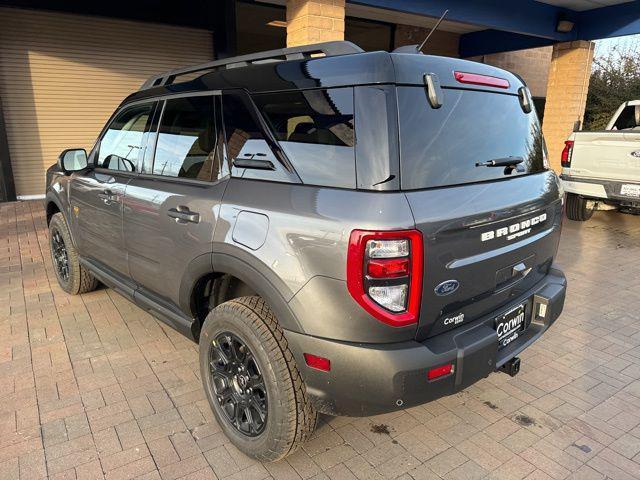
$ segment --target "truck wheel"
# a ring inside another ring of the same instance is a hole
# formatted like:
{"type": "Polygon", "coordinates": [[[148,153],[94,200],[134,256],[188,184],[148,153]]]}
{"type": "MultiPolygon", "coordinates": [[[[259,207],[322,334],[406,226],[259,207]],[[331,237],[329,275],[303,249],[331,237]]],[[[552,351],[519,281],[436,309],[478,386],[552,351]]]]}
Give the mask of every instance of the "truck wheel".
{"type": "Polygon", "coordinates": [[[593,215],[594,209],[587,207],[587,201],[582,197],[578,195],[571,193],[567,193],[567,201],[566,212],[567,216],[570,220],[579,221],[585,221],[590,219],[593,215]]]}
{"type": "Polygon", "coordinates": [[[276,461],[295,451],[310,435],[315,428],[317,415],[307,396],[305,386],[281,328],[272,312],[263,299],[257,296],[237,298],[218,305],[207,316],[200,333],[199,350],[201,378],[210,405],[219,424],[232,443],[245,454],[262,461],[276,461]]]}
{"type": "Polygon", "coordinates": [[[79,263],[79,256],[71,240],[71,236],[66,222],[62,214],[58,212],[52,216],[49,226],[49,237],[50,251],[55,273],[60,287],[66,292],[73,295],[85,293],[95,290],[99,282],[92,276],[90,272],[79,263]]]}

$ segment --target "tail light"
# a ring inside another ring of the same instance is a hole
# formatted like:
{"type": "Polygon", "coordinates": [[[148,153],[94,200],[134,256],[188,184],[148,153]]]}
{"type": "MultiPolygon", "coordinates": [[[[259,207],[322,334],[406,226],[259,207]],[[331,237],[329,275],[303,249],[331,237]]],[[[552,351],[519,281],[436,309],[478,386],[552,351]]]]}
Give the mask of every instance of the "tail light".
{"type": "Polygon", "coordinates": [[[347,284],[350,294],[366,311],[379,320],[391,326],[404,326],[418,322],[421,297],[423,269],[423,247],[422,234],[416,230],[392,231],[375,231],[353,230],[350,236],[347,261],[347,284]]]}
{"type": "Polygon", "coordinates": [[[565,168],[570,168],[574,141],[569,140],[565,141],[565,145],[561,155],[561,166],[565,168]]]}

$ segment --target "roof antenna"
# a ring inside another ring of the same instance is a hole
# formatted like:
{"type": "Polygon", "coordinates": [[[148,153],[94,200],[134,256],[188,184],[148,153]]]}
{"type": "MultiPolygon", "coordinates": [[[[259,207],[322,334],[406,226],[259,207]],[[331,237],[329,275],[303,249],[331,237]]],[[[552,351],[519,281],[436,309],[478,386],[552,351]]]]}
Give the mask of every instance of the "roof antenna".
{"type": "Polygon", "coordinates": [[[393,53],[411,53],[415,54],[418,53],[422,53],[422,50],[432,35],[438,28],[441,23],[448,13],[448,9],[443,12],[443,13],[434,26],[420,45],[408,45],[399,47],[394,50],[393,49],[393,53]]]}
{"type": "Polygon", "coordinates": [[[443,12],[443,13],[422,43],[420,44],[418,48],[417,47],[418,52],[421,52],[423,48],[431,36],[438,28],[440,24],[446,16],[447,15],[449,10],[448,9],[443,12]]]}

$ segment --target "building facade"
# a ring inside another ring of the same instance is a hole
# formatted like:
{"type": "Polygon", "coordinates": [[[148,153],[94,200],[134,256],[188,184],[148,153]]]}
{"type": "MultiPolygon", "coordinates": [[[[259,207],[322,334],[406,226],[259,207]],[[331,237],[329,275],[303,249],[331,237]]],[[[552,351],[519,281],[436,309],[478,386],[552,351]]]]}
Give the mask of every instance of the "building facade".
{"type": "MultiPolygon", "coordinates": [[[[42,1],[0,0],[0,200],[37,198],[43,194],[45,172],[63,149],[71,147],[91,148],[102,127],[121,100],[141,85],[148,76],[177,67],[206,62],[219,57],[331,40],[350,40],[367,50],[391,50],[403,45],[421,43],[435,23],[437,14],[450,2],[426,2],[434,11],[415,11],[419,2],[371,0],[353,3],[342,0],[272,0],[265,2],[237,0],[205,1],[185,1],[183,7],[136,0],[89,4],[72,0],[49,2],[42,1]]],[[[518,25],[512,27],[504,13],[477,10],[482,3],[487,11],[495,2],[480,0],[470,12],[452,11],[424,49],[430,54],[461,57],[502,67],[520,75],[529,85],[544,122],[544,129],[552,161],[559,157],[562,141],[583,113],[592,55],[591,43],[587,41],[560,42],[558,38],[531,36],[532,40],[524,41],[518,25]],[[489,31],[503,32],[499,27],[511,36],[505,46],[498,36],[492,43],[485,38],[489,31]],[[485,16],[492,13],[501,25],[488,25],[485,16]]]]}

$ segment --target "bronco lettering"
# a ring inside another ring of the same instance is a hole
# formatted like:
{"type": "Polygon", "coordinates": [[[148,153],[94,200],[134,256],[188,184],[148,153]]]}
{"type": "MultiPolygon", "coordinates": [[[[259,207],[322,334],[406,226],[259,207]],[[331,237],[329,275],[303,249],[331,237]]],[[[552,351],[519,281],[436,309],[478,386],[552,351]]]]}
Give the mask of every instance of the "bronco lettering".
{"type": "Polygon", "coordinates": [[[502,227],[495,230],[488,231],[481,234],[481,241],[486,241],[506,236],[508,241],[529,234],[531,231],[531,227],[542,223],[548,218],[546,213],[541,214],[520,222],[512,224],[507,227],[502,227]]]}

